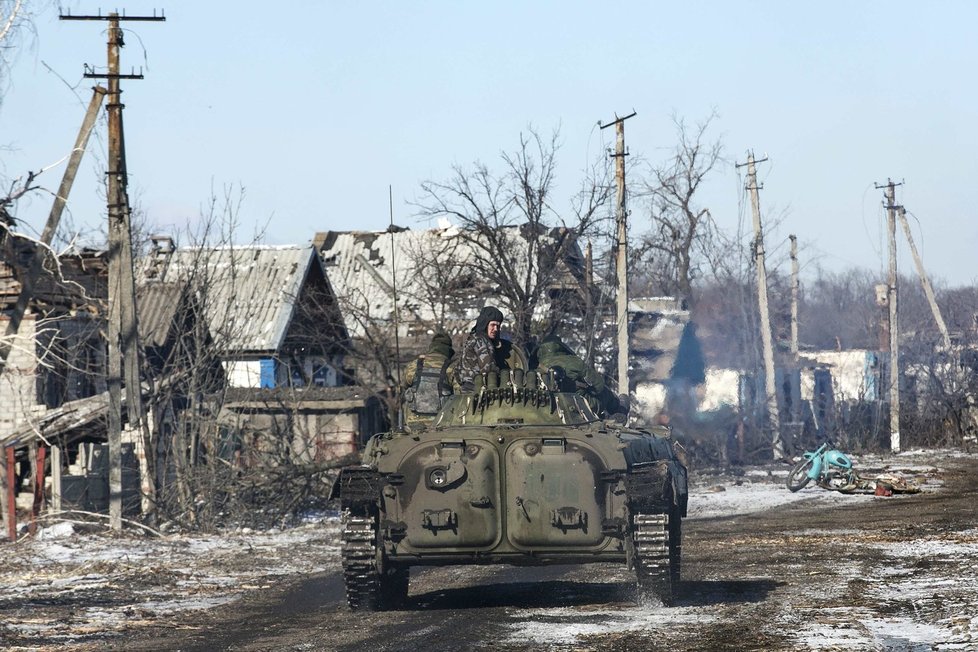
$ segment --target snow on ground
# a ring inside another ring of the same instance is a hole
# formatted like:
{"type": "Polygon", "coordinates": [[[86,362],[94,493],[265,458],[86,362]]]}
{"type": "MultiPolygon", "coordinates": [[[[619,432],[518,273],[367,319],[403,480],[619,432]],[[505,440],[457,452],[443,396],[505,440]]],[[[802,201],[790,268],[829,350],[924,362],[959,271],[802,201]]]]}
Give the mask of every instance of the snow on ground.
{"type": "MultiPolygon", "coordinates": [[[[802,500],[810,501],[815,507],[874,500],[874,496],[862,494],[844,494],[822,489],[812,483],[795,494],[787,490],[785,484],[791,466],[783,464],[749,468],[737,476],[691,472],[688,518],[695,519],[736,516],[762,511],[802,500]]],[[[941,481],[933,476],[938,469],[932,461],[963,454],[955,451],[928,451],[916,450],[884,458],[878,455],[851,456],[856,472],[864,477],[871,478],[881,474],[917,479],[916,486],[925,491],[940,487],[941,481]]]]}
{"type": "Polygon", "coordinates": [[[733,480],[727,479],[718,484],[713,477],[714,482],[704,486],[701,481],[695,481],[691,488],[687,518],[701,519],[742,515],[767,510],[802,500],[809,501],[819,505],[828,505],[873,499],[871,495],[847,495],[824,490],[812,484],[796,493],[791,492],[784,486],[789,468],[781,469],[764,471],[762,476],[750,476],[733,480]]]}
{"type": "Polygon", "coordinates": [[[141,621],[154,621],[181,611],[207,609],[238,600],[246,591],[267,589],[277,576],[316,573],[339,565],[339,517],[335,514],[321,516],[296,528],[258,532],[243,530],[212,535],[172,534],[159,537],[140,532],[118,535],[83,532],[91,527],[62,522],[40,530],[37,536],[2,548],[4,564],[0,564],[0,613],[8,615],[8,622],[0,624],[0,641],[4,628],[22,636],[34,633],[69,644],[78,632],[99,631],[109,635],[141,621]],[[45,605],[75,605],[69,620],[45,618],[45,605]]]}
{"type": "MultiPolygon", "coordinates": [[[[913,543],[872,543],[893,559],[894,568],[868,581],[867,591],[876,593],[880,600],[913,600],[942,591],[951,598],[946,614],[920,614],[920,619],[893,618],[881,619],[866,607],[798,609],[796,641],[798,650],[971,650],[978,641],[978,616],[972,616],[962,602],[973,599],[956,595],[961,592],[974,592],[971,584],[978,575],[978,529],[959,534],[957,540],[919,540],[913,543]],[[904,569],[917,563],[938,564],[947,557],[970,559],[972,572],[965,577],[946,577],[932,571],[916,575],[904,569]]],[[[712,606],[681,606],[665,609],[662,605],[626,603],[608,611],[577,608],[513,609],[508,643],[587,649],[588,635],[614,636],[624,632],[642,632],[651,636],[676,637],[685,629],[694,630],[721,620],[712,606]]],[[[793,494],[785,486],[789,465],[770,465],[746,469],[741,476],[718,473],[690,474],[689,519],[728,517],[759,512],[802,500],[813,508],[857,501],[887,500],[870,495],[840,494],[811,485],[793,494]]],[[[864,477],[886,474],[902,477],[924,491],[938,491],[942,483],[936,476],[943,458],[967,455],[956,451],[916,451],[890,456],[852,456],[855,470],[864,477]]],[[[863,578],[862,569],[841,559],[832,569],[849,578],[863,578]]],[[[627,581],[630,576],[624,570],[614,570],[616,580],[627,581]]],[[[820,533],[800,531],[785,534],[804,536],[820,533]]],[[[820,584],[815,590],[827,594],[831,588],[820,584]]],[[[840,592],[846,589],[844,581],[836,587],[840,592]]],[[[848,532],[832,530],[837,537],[848,532]]]]}
{"type": "Polygon", "coordinates": [[[627,632],[662,633],[664,637],[685,627],[707,624],[716,620],[714,616],[699,609],[677,607],[666,609],[660,604],[623,604],[612,608],[550,608],[533,610],[529,613],[525,610],[512,610],[513,617],[521,621],[514,627],[506,643],[529,643],[548,645],[576,646],[584,636],[605,636],[627,632]]]}
{"type": "MultiPolygon", "coordinates": [[[[183,610],[207,609],[234,601],[245,592],[269,588],[276,576],[314,573],[339,566],[339,518],[334,514],[320,516],[296,528],[258,532],[246,530],[211,535],[169,534],[158,537],[139,532],[120,535],[87,532],[71,523],[57,523],[41,530],[36,537],[1,547],[4,563],[0,565],[0,608],[19,617],[0,626],[17,635],[43,634],[49,640],[63,634],[66,644],[74,631],[99,631],[110,635],[141,620],[151,622],[183,610]],[[43,618],[43,605],[70,603],[78,606],[69,622],[43,618]]],[[[511,640],[569,646],[590,634],[605,634],[631,630],[664,631],[711,622],[716,617],[703,607],[679,607],[666,610],[660,605],[627,603],[610,608],[514,609],[511,640]]],[[[816,506],[872,500],[873,496],[840,494],[811,486],[793,494],[784,487],[789,465],[748,468],[740,475],[691,473],[689,518],[700,519],[748,514],[800,501],[816,506]]],[[[868,611],[854,621],[851,609],[835,623],[823,619],[799,630],[799,644],[813,648],[829,644],[858,649],[887,640],[900,641],[901,650],[940,641],[969,640],[978,629],[978,619],[950,612],[933,625],[873,618],[868,611]]],[[[943,453],[913,451],[893,457],[855,457],[856,468],[921,478],[923,491],[938,490],[940,484],[931,480],[943,453]]],[[[978,530],[954,541],[923,541],[913,544],[880,544],[881,551],[896,558],[978,557],[978,530]]],[[[880,585],[909,595],[942,588],[913,576],[896,574],[875,578],[880,585]]],[[[621,568],[619,581],[629,581],[629,572],[621,568]]]]}

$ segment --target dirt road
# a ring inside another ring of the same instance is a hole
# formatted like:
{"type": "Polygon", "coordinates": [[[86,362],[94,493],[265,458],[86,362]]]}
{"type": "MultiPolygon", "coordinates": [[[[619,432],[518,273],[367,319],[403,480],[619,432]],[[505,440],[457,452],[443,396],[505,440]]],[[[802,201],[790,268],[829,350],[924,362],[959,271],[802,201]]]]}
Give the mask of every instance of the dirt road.
{"type": "MultiPolygon", "coordinates": [[[[497,651],[556,650],[978,650],[978,528],[975,517],[978,483],[974,458],[946,458],[932,478],[940,488],[913,495],[842,500],[815,510],[807,499],[748,515],[686,520],[682,596],[675,607],[637,603],[629,571],[613,565],[550,568],[468,567],[429,569],[413,574],[407,608],[385,613],[351,613],[344,603],[342,582],[337,571],[324,573],[295,584],[257,593],[233,605],[196,613],[162,627],[144,628],[98,646],[106,650],[246,650],[427,651],[479,649],[497,651]]],[[[805,489],[814,501],[821,489],[805,489]]]]}

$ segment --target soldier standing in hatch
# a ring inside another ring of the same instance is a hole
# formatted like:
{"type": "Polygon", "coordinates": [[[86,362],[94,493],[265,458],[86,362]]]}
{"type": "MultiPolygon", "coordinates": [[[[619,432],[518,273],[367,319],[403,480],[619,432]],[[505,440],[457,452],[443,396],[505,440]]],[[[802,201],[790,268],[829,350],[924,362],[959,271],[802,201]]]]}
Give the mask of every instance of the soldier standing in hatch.
{"type": "Polygon", "coordinates": [[[607,387],[602,376],[575,354],[571,350],[557,335],[553,334],[543,339],[537,351],[538,369],[559,369],[564,378],[573,383],[574,387],[567,389],[582,394],[598,415],[605,418],[626,412],[618,398],[607,387]]]}
{"type": "Polygon", "coordinates": [[[472,391],[474,387],[474,379],[476,375],[486,372],[496,372],[509,366],[506,361],[503,343],[500,337],[501,325],[504,319],[502,312],[493,306],[485,306],[478,317],[463,346],[455,371],[456,384],[464,391],[472,391]]]}
{"type": "Polygon", "coordinates": [[[453,393],[450,379],[450,368],[454,360],[454,351],[451,338],[447,333],[439,332],[433,336],[426,353],[421,355],[407,368],[404,378],[403,402],[406,409],[405,417],[408,426],[428,425],[432,422],[445,399],[453,393]]]}

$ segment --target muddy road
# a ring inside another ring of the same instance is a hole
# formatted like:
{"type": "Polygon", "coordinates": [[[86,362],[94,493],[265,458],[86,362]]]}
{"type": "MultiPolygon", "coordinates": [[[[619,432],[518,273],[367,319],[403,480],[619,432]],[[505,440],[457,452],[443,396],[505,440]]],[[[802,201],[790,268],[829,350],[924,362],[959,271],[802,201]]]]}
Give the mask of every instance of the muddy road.
{"type": "Polygon", "coordinates": [[[622,567],[606,565],[536,568],[491,566],[412,569],[409,602],[404,610],[379,613],[353,613],[346,607],[339,572],[327,572],[245,597],[232,605],[186,615],[185,620],[170,620],[165,627],[151,626],[99,644],[102,650],[246,650],[427,651],[480,649],[498,651],[561,650],[978,650],[978,480],[974,458],[950,457],[929,475],[932,486],[920,494],[885,497],[847,497],[815,508],[820,489],[803,489],[810,498],[747,515],[687,520],[684,524],[683,584],[676,607],[638,601],[630,573],[622,567]]]}

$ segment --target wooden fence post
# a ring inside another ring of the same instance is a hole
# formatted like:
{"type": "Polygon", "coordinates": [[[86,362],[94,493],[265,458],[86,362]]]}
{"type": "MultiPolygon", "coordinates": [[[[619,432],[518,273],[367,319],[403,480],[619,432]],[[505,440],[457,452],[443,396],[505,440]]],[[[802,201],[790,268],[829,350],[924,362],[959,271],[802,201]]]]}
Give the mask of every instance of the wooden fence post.
{"type": "Polygon", "coordinates": [[[37,525],[37,519],[44,504],[45,474],[46,447],[42,446],[38,446],[36,452],[34,463],[32,478],[33,499],[30,517],[29,531],[32,536],[36,533],[37,525]]]}

